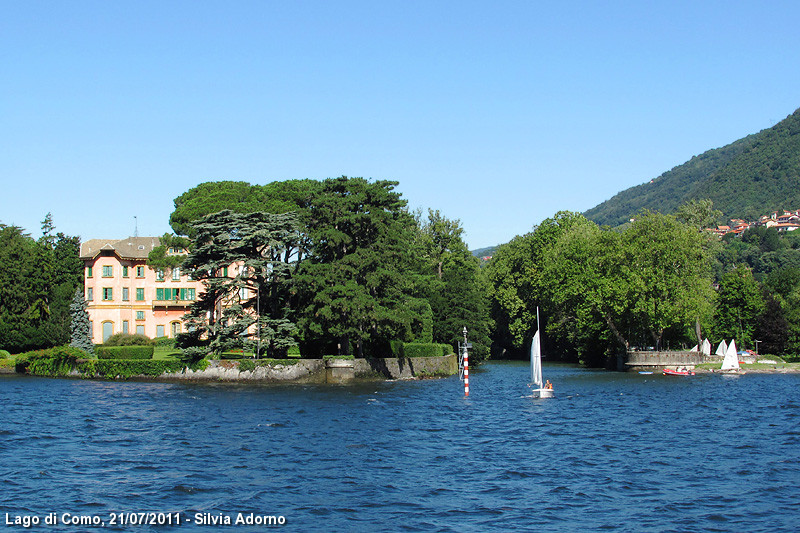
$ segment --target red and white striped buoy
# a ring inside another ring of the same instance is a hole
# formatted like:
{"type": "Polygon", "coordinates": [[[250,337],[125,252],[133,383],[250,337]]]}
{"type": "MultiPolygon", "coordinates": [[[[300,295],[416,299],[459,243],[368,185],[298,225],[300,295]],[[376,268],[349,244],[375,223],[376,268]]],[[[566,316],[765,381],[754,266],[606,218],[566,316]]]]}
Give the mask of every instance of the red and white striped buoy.
{"type": "Polygon", "coordinates": [[[469,397],[469,376],[468,353],[467,349],[464,349],[464,355],[463,359],[464,369],[464,377],[465,393],[465,397],[469,397]]]}

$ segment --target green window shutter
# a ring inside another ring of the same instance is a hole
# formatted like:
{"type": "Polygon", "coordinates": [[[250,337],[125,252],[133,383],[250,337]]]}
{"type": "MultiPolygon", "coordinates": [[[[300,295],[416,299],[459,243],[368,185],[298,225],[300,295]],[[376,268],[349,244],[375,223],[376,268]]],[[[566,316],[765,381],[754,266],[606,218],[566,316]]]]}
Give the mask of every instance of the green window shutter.
{"type": "Polygon", "coordinates": [[[144,301],[144,288],[137,288],[136,291],[136,300],[139,301],[144,301]]]}
{"type": "Polygon", "coordinates": [[[180,300],[186,300],[186,294],[187,292],[185,288],[181,288],[180,291],[180,300]]]}
{"type": "Polygon", "coordinates": [[[164,289],[162,288],[157,288],[156,291],[156,300],[161,301],[165,300],[164,295],[164,289]]]}
{"type": "Polygon", "coordinates": [[[195,289],[193,288],[189,288],[188,291],[188,300],[195,300],[195,289]]]}

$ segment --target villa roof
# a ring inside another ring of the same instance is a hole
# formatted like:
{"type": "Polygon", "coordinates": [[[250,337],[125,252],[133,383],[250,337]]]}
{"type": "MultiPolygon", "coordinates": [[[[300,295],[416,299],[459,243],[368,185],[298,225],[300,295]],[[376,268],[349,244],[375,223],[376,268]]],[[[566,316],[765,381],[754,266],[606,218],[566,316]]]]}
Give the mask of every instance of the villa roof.
{"type": "Polygon", "coordinates": [[[91,239],[81,243],[80,254],[81,259],[92,259],[98,256],[101,252],[108,251],[114,252],[120,259],[147,259],[150,252],[156,247],[160,245],[160,239],[157,237],[129,237],[121,240],[107,239],[91,239]]]}

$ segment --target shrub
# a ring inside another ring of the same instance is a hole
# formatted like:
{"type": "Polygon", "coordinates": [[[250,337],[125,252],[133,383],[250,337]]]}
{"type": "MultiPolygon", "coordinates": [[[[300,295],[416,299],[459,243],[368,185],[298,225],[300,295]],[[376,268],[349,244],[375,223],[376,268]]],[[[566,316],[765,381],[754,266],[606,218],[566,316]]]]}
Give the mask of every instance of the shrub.
{"type": "Polygon", "coordinates": [[[146,336],[141,334],[135,334],[119,333],[111,336],[104,342],[103,346],[109,347],[110,346],[147,346],[153,344],[153,340],[146,336]]]}
{"type": "Polygon", "coordinates": [[[88,357],[88,353],[80,349],[70,346],[59,346],[53,348],[28,352],[21,354],[17,357],[15,366],[17,372],[25,372],[36,375],[53,376],[60,376],[67,375],[75,366],[78,360],[88,357]]]}
{"type": "Polygon", "coordinates": [[[175,348],[175,339],[165,336],[163,337],[157,337],[152,341],[154,345],[158,347],[162,347],[175,348]]]}
{"type": "Polygon", "coordinates": [[[325,355],[324,357],[323,355],[323,360],[339,359],[342,360],[354,360],[356,356],[350,355],[325,355]]]}
{"type": "Polygon", "coordinates": [[[0,359],[5,359],[9,357],[10,357],[10,353],[8,351],[4,350],[0,350],[0,359]]]}
{"type": "Polygon", "coordinates": [[[88,377],[105,377],[109,379],[121,378],[126,379],[135,376],[147,376],[156,377],[166,373],[180,373],[186,368],[193,370],[204,370],[209,364],[205,359],[189,365],[179,361],[153,360],[118,360],[90,360],[81,362],[77,369],[88,377]]]}
{"type": "Polygon", "coordinates": [[[297,345],[293,345],[295,346],[290,346],[287,351],[287,357],[294,358],[300,358],[302,357],[300,349],[301,348],[297,345]]]}
{"type": "Polygon", "coordinates": [[[154,352],[154,346],[151,345],[147,346],[124,345],[122,346],[104,346],[96,350],[98,358],[106,360],[111,359],[141,360],[146,359],[152,359],[154,352]]]}
{"type": "Polygon", "coordinates": [[[411,358],[420,357],[437,357],[447,355],[453,353],[451,346],[447,344],[431,343],[404,343],[402,349],[402,356],[411,358]]]}

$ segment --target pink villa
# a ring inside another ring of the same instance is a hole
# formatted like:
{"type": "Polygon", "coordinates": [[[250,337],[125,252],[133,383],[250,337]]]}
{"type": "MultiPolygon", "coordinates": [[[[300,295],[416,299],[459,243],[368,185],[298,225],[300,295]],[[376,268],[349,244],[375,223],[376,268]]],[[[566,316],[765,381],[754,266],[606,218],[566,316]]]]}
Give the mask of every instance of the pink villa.
{"type": "MultiPolygon", "coordinates": [[[[149,268],[146,263],[148,254],[161,243],[158,237],[131,237],[120,240],[91,239],[81,244],[80,256],[85,265],[84,273],[85,295],[91,327],[92,342],[99,344],[115,333],[141,333],[151,338],[164,337],[175,337],[183,328],[182,317],[203,289],[201,282],[191,280],[177,268],[167,273],[149,268]]],[[[170,249],[167,255],[185,255],[186,250],[170,249]]]]}

